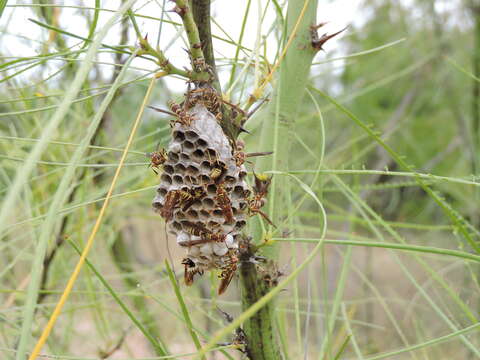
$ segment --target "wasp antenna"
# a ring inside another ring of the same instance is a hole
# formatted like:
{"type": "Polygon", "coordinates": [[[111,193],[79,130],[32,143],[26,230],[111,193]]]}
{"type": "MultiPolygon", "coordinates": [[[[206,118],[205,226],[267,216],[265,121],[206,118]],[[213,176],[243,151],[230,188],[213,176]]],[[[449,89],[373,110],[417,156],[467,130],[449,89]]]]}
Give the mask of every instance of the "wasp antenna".
{"type": "Polygon", "coordinates": [[[170,111],[158,108],[153,106],[147,105],[147,107],[158,112],[162,113],[176,117],[177,115],[174,113],[170,111]]]}
{"type": "Polygon", "coordinates": [[[248,153],[247,152],[246,157],[253,157],[266,156],[271,155],[274,153],[272,152],[251,152],[253,153],[248,153]]]}
{"type": "Polygon", "coordinates": [[[265,98],[249,112],[247,114],[247,119],[249,119],[253,114],[259,110],[259,108],[266,102],[270,100],[267,98],[265,98]]]}
{"type": "Polygon", "coordinates": [[[276,229],[277,227],[271,220],[263,211],[259,210],[258,209],[258,213],[272,226],[276,229]]]}

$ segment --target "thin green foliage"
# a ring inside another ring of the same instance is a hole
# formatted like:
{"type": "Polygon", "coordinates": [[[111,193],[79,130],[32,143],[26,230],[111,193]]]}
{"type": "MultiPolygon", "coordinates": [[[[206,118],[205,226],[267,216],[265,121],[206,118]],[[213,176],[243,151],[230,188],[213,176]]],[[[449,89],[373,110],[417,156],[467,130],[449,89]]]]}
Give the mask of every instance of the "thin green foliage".
{"type": "Polygon", "coordinates": [[[71,185],[77,165],[87,148],[99,125],[103,115],[113,98],[121,83],[130,63],[133,59],[133,55],[129,60],[106,96],[91,123],[86,133],[71,159],[70,163],[67,167],[50,206],[44,222],[41,228],[31,272],[31,277],[27,294],[27,299],[23,316],[22,333],[20,340],[18,356],[22,356],[26,346],[27,346],[33,320],[34,311],[40,285],[42,267],[45,257],[49,239],[55,236],[54,231],[58,223],[56,223],[58,211],[64,204],[72,190],[71,185]]]}
{"type": "MultiPolygon", "coordinates": [[[[179,304],[188,330],[196,347],[199,351],[201,349],[201,345],[198,336],[193,328],[193,324],[189,314],[189,312],[179,288],[179,285],[171,268],[171,267],[166,259],[165,264],[166,270],[173,288],[179,304]]],[[[203,356],[202,359],[206,359],[203,356]]]]}
{"type": "MultiPolygon", "coordinates": [[[[262,351],[264,358],[386,359],[404,357],[415,359],[448,358],[473,359],[479,357],[478,301],[480,260],[478,202],[479,185],[475,140],[478,73],[474,56],[478,52],[476,38],[477,13],[464,2],[449,3],[448,13],[432,0],[404,2],[361,2],[348,28],[317,53],[310,47],[314,24],[325,21],[337,3],[315,5],[316,1],[288,1],[267,0],[228,4],[227,10],[239,18],[231,22],[222,2],[211,1],[213,49],[226,101],[250,108],[260,85],[269,101],[244,125],[252,134],[242,134],[246,152],[275,151],[265,158],[246,158],[247,181],[260,172],[274,176],[267,203],[262,209],[277,226],[272,228],[261,216],[250,217],[248,234],[259,249],[247,264],[256,270],[257,284],[269,284],[253,303],[242,303],[235,278],[225,295],[217,296],[210,283],[216,274],[198,276],[188,291],[165,261],[167,240],[174,263],[178,263],[184,249],[165,238],[163,222],[149,207],[158,181],[144,154],[169,145],[168,117],[147,111],[110,205],[99,233],[95,249],[43,351],[50,358],[85,360],[102,357],[153,359],[233,357],[253,343],[281,351],[262,351]],[[236,336],[241,326],[247,334],[247,343],[219,346],[219,342],[236,336]],[[119,238],[129,258],[115,257],[114,249],[119,238]],[[216,306],[232,316],[233,321],[225,326],[216,306]],[[457,18],[460,13],[470,18],[461,24],[457,18]],[[267,329],[259,334],[251,334],[248,329],[267,329]]],[[[146,80],[162,70],[157,53],[182,66],[190,58],[183,52],[194,35],[190,17],[185,32],[184,21],[167,1],[135,1],[135,7],[107,8],[107,3],[97,0],[89,4],[22,3],[0,2],[2,32],[0,156],[0,224],[2,269],[0,273],[1,320],[0,349],[5,358],[25,358],[31,337],[49,314],[81,247],[67,238],[83,239],[92,227],[98,205],[105,200],[111,172],[116,167],[146,80]],[[157,41],[151,53],[135,56],[135,48],[145,39],[157,41]],[[27,33],[15,34],[19,14],[30,19],[27,33]],[[80,20],[78,28],[69,22],[70,15],[80,20]]],[[[151,104],[164,109],[168,100],[180,101],[187,85],[177,79],[188,75],[188,68],[178,67],[180,77],[157,81],[151,104]]],[[[333,22],[318,30],[319,37],[341,29],[344,25],[333,22]]]]}
{"type": "MultiPolygon", "coordinates": [[[[161,356],[167,356],[168,352],[164,347],[160,339],[156,339],[151,336],[144,327],[121,299],[119,295],[110,285],[91,262],[87,258],[86,263],[89,268],[99,280],[108,292],[136,326],[144,335],[149,341],[154,349],[156,349],[157,354],[161,356]]],[[[76,252],[80,255],[81,251],[75,243],[69,240],[70,245],[74,248],[76,252]]]]}

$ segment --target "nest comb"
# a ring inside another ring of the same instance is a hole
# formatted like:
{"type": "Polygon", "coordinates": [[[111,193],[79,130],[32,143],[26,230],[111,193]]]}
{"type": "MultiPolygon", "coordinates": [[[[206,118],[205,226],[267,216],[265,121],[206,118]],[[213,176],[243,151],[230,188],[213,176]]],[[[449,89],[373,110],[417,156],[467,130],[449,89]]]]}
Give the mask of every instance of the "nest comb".
{"type": "Polygon", "coordinates": [[[247,173],[244,164],[239,166],[235,160],[230,142],[215,117],[207,108],[203,102],[198,102],[182,115],[189,121],[176,121],[172,123],[172,139],[166,151],[166,157],[156,196],[153,201],[153,207],[166,221],[169,233],[174,235],[178,244],[186,249],[187,256],[182,262],[185,266],[185,280],[188,285],[192,283],[195,274],[203,274],[204,270],[222,269],[219,293],[223,292],[228,285],[236,269],[239,235],[241,230],[246,224],[249,190],[245,181],[247,173]]]}

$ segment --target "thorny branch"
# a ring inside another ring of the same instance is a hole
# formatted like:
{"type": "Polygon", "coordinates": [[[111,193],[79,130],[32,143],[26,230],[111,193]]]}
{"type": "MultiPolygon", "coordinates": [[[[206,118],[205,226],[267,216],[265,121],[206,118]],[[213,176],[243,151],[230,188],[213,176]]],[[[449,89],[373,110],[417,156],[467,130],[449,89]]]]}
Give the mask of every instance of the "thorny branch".
{"type": "Polygon", "coordinates": [[[194,71],[200,72],[205,70],[204,66],[205,64],[205,58],[203,53],[202,46],[198,29],[194,19],[192,11],[187,0],[174,0],[176,5],[173,10],[175,12],[181,17],[187,36],[190,46],[190,53],[192,60],[192,64],[194,67],[194,71]]]}
{"type": "Polygon", "coordinates": [[[326,25],[325,21],[324,23],[320,23],[317,25],[311,26],[311,32],[310,30],[311,38],[311,44],[314,50],[317,51],[323,50],[323,45],[329,40],[338,35],[347,29],[347,27],[346,27],[339,31],[332,34],[328,34],[326,33],[321,36],[318,35],[318,29],[319,29],[325,25],[326,25]]]}
{"type": "MultiPolygon", "coordinates": [[[[280,359],[279,350],[276,345],[274,326],[273,303],[271,301],[262,308],[243,325],[243,329],[245,332],[245,351],[249,359],[255,360],[280,359]]],[[[241,254],[240,259],[241,263],[240,270],[240,277],[242,304],[242,308],[245,309],[249,307],[269,292],[270,288],[275,285],[274,282],[268,281],[267,278],[274,278],[276,275],[269,274],[267,270],[263,275],[259,273],[256,263],[256,257],[257,247],[251,244],[250,239],[245,239],[241,247],[241,254]]]]}
{"type": "Polygon", "coordinates": [[[210,16],[210,0],[190,0],[190,4],[192,8],[193,16],[198,29],[199,36],[206,64],[209,66],[213,77],[212,81],[212,85],[220,96],[221,94],[221,87],[218,78],[213,49],[211,29],[210,16]]]}
{"type": "Polygon", "coordinates": [[[177,67],[171,64],[162,51],[158,49],[154,49],[148,42],[148,35],[143,38],[139,39],[141,50],[137,56],[146,55],[151,55],[157,59],[157,63],[160,67],[164,71],[169,74],[181,76],[187,78],[192,78],[192,74],[189,71],[180,69],[177,67]]]}

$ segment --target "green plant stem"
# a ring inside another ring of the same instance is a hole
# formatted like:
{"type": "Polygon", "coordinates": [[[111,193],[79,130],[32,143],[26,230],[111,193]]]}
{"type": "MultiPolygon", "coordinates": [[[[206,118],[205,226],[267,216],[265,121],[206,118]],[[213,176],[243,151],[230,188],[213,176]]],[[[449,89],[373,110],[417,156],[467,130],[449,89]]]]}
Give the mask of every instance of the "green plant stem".
{"type": "MultiPolygon", "coordinates": [[[[60,28],[45,24],[34,19],[28,19],[28,20],[41,27],[43,27],[50,30],[53,30],[61,34],[64,34],[77,39],[82,40],[88,43],[90,43],[94,41],[92,40],[72,33],[64,30],[60,28]]],[[[108,45],[101,42],[101,46],[115,51],[124,53],[130,55],[131,55],[133,51],[129,51],[122,49],[118,47],[108,45]]],[[[40,55],[43,56],[48,56],[46,55],[40,55]]]]}
{"type": "MultiPolygon", "coordinates": [[[[81,145],[75,152],[53,199],[40,233],[32,266],[31,276],[25,304],[23,311],[23,321],[16,360],[25,359],[27,347],[30,341],[34,312],[36,305],[41,278],[41,271],[49,239],[54,229],[57,210],[61,208],[69,193],[68,185],[74,176],[75,166],[80,160],[84,150],[86,149],[98,123],[109,102],[120,85],[122,79],[119,75],[117,83],[113,85],[103,102],[96,118],[92,120],[85,136],[82,140],[81,145]]],[[[20,194],[34,167],[44,151],[49,141],[68,112],[69,108],[79,91],[93,64],[93,59],[99,48],[102,40],[119,16],[134,2],[130,0],[113,16],[109,19],[107,23],[101,30],[90,47],[82,64],[76,74],[59,107],[48,124],[44,128],[41,137],[22,166],[18,171],[0,209],[0,233],[2,232],[12,209],[12,204],[20,194]]]]}
{"type": "MultiPolygon", "coordinates": [[[[170,265],[166,259],[165,261],[165,265],[169,278],[171,282],[177,299],[179,304],[187,327],[191,337],[197,350],[201,349],[200,341],[197,334],[194,329],[192,321],[183,297],[180,290],[176,277],[172,270],[170,265]]],[[[202,360],[206,360],[206,358],[202,356],[202,360]]]]}
{"type": "MultiPolygon", "coordinates": [[[[118,268],[123,274],[123,280],[129,291],[134,291],[134,294],[138,288],[137,285],[141,282],[133,276],[134,271],[129,250],[125,243],[121,231],[116,238],[112,246],[111,251],[112,258],[118,268]]],[[[152,339],[160,339],[160,332],[157,326],[156,319],[148,309],[149,307],[146,301],[146,297],[142,294],[136,294],[132,298],[133,305],[139,313],[140,322],[145,327],[145,331],[152,339]]],[[[166,355],[166,353],[164,345],[158,346],[158,342],[151,342],[152,346],[157,356],[161,356],[166,355]]]]}
{"type": "MultiPolygon", "coordinates": [[[[480,153],[480,82],[473,80],[472,97],[472,135],[473,139],[472,166],[472,173],[479,176],[480,170],[480,157],[478,156],[480,153]]],[[[472,6],[471,12],[474,19],[474,35],[473,58],[472,60],[473,74],[476,78],[480,78],[480,5],[477,1],[477,6],[472,6]]],[[[472,213],[472,221],[474,225],[480,224],[480,217],[477,210],[474,215],[472,213]]],[[[478,202],[480,198],[480,191],[475,188],[474,197],[474,201],[478,202]]],[[[480,300],[476,305],[480,308],[480,300]]],[[[477,277],[480,272],[477,269],[477,277]]]]}
{"type": "MultiPolygon", "coordinates": [[[[474,147],[478,153],[480,149],[480,82],[476,81],[473,81],[472,98],[472,128],[474,147]]],[[[476,78],[480,78],[480,5],[472,8],[472,14],[474,18],[474,33],[473,68],[473,74],[476,78]]],[[[480,170],[480,160],[478,156],[473,156],[473,172],[477,174],[480,170]]]]}
{"type": "Polygon", "coordinates": [[[413,168],[411,165],[410,165],[381,138],[380,133],[372,129],[373,128],[362,121],[346,108],[329,96],[318,89],[313,90],[318,93],[328,100],[358,125],[373,139],[387,151],[397,164],[407,171],[412,173],[415,179],[419,185],[442,209],[475,252],[480,254],[480,245],[477,244],[470,233],[468,224],[462,216],[447,203],[445,199],[432,189],[413,168]]]}
{"type": "MultiPolygon", "coordinates": [[[[278,85],[275,89],[272,100],[262,114],[264,120],[260,141],[262,151],[274,151],[273,156],[260,159],[257,165],[260,170],[288,170],[291,131],[295,123],[295,117],[304,94],[312,62],[316,52],[311,45],[311,35],[310,28],[315,22],[315,17],[317,6],[317,0],[312,0],[307,4],[302,0],[293,0],[288,2],[287,16],[286,37],[295,36],[279,68],[279,76],[278,85]],[[296,35],[292,33],[296,27],[296,35]],[[302,12],[307,5],[306,11],[302,12]]],[[[275,318],[270,309],[275,308],[272,300],[243,324],[247,337],[249,347],[260,354],[254,354],[253,359],[279,359],[277,339],[274,335],[274,328],[275,318]]],[[[241,266],[240,275],[242,286],[242,308],[245,312],[254,304],[265,295],[264,284],[253,264],[246,263],[241,266]]],[[[283,214],[286,202],[283,193],[287,179],[283,177],[274,178],[271,187],[271,194],[268,205],[269,216],[276,222],[283,214]]],[[[272,259],[276,259],[278,251],[277,246],[264,246],[263,254],[272,259]]],[[[254,239],[263,239],[263,228],[259,221],[256,221],[253,230],[254,239]]]]}
{"type": "Polygon", "coordinates": [[[151,46],[146,38],[140,38],[139,40],[142,50],[141,54],[147,54],[152,56],[156,58],[158,64],[163,71],[169,74],[178,75],[187,78],[191,78],[192,80],[197,79],[203,78],[198,74],[193,74],[189,71],[183,70],[171,64],[162,51],[158,49],[155,49],[151,46]]]}
{"type": "MultiPolygon", "coordinates": [[[[152,336],[151,329],[145,328],[142,324],[133,314],[122,300],[105,279],[98,271],[94,265],[93,265],[87,258],[85,262],[89,268],[97,277],[102,284],[122,309],[137,327],[144,335],[151,344],[155,351],[157,355],[162,356],[166,356],[168,352],[158,336],[152,336]]],[[[78,248],[74,242],[68,240],[71,245],[80,256],[82,251],[78,248]]],[[[136,296],[135,296],[134,299],[141,298],[136,296]]]]}
{"type": "MultiPolygon", "coordinates": [[[[319,242],[315,246],[310,253],[299,266],[292,271],[286,278],[282,280],[274,287],[245,310],[227,326],[220,330],[210,339],[208,343],[203,346],[201,351],[196,354],[196,359],[205,354],[214,347],[216,343],[222,339],[225,335],[235,330],[240,324],[245,323],[249,320],[255,317],[256,314],[269,303],[271,302],[274,297],[292,281],[299,276],[300,272],[316,257],[324,245],[323,238],[325,235],[326,228],[324,228],[319,242]]],[[[323,207],[321,209],[323,216],[326,217],[323,207]]],[[[267,321],[272,320],[269,317],[267,321]]],[[[262,334],[257,334],[258,336],[262,336],[262,334]]]]}
{"type": "MultiPolygon", "coordinates": [[[[330,244],[350,246],[351,245],[355,246],[379,248],[394,249],[398,250],[433,254],[456,257],[466,260],[480,263],[480,255],[476,255],[465,251],[417,245],[409,245],[394,243],[389,243],[381,242],[340,239],[324,239],[325,244],[330,244]]],[[[273,238],[274,241],[293,242],[298,242],[315,243],[319,241],[319,239],[309,238],[273,238]]]]}
{"type": "Polygon", "coordinates": [[[231,89],[230,88],[234,82],[234,77],[235,79],[237,65],[239,57],[240,50],[242,46],[241,46],[245,32],[245,29],[251,4],[251,0],[248,0],[247,3],[244,15],[243,14],[243,19],[238,40],[238,44],[236,49],[234,58],[232,63],[232,67],[228,84],[228,89],[231,89]]]}
{"type": "MultiPolygon", "coordinates": [[[[158,64],[167,74],[178,75],[187,78],[192,78],[192,80],[197,80],[208,79],[208,74],[191,74],[191,72],[181,69],[171,64],[164,54],[161,50],[157,50],[150,46],[150,45],[146,39],[140,38],[139,40],[142,47],[142,51],[138,53],[138,57],[143,57],[147,59],[152,60],[141,55],[150,55],[156,58],[158,64]]],[[[33,19],[28,19],[37,25],[53,31],[73,37],[84,41],[89,44],[93,40],[66,31],[57,27],[42,23],[33,19]]],[[[101,46],[118,52],[130,55],[134,52],[125,50],[121,47],[110,46],[102,43],[101,46]]]]}
{"type": "MultiPolygon", "coordinates": [[[[291,139],[297,113],[305,93],[305,85],[308,81],[312,61],[317,51],[311,46],[311,25],[315,23],[315,17],[317,6],[317,1],[310,1],[303,17],[299,19],[305,4],[304,0],[295,0],[289,2],[287,14],[287,37],[295,36],[279,68],[279,78],[271,100],[265,110],[260,114],[264,120],[261,134],[259,151],[274,151],[273,155],[268,157],[260,158],[256,167],[261,171],[269,170],[278,171],[287,171],[289,159],[291,139]],[[292,34],[293,28],[299,22],[296,34],[292,34]]],[[[285,205],[285,199],[283,192],[287,180],[281,177],[279,178],[274,176],[270,191],[271,195],[265,209],[275,224],[284,215],[285,205]]],[[[257,226],[254,230],[255,238],[261,238],[261,229],[257,226]]],[[[269,247],[268,256],[275,257],[275,247],[269,247]]]]}
{"type": "MultiPolygon", "coordinates": [[[[59,249],[61,248],[65,241],[64,235],[68,225],[71,216],[67,215],[63,217],[57,234],[55,244],[51,251],[47,254],[44,260],[43,265],[40,289],[38,300],[38,304],[42,303],[45,298],[49,293],[45,292],[49,274],[50,267],[59,249]]],[[[111,110],[112,106],[116,100],[122,93],[122,89],[120,86],[113,96],[101,119],[99,124],[89,142],[88,150],[86,148],[86,157],[90,156],[91,154],[92,147],[96,144],[100,134],[106,126],[107,121],[111,118],[111,110]]],[[[75,183],[76,184],[69,196],[66,204],[72,205],[75,199],[76,193],[79,190],[81,182],[82,184],[89,173],[89,168],[83,168],[75,183]]],[[[124,18],[122,21],[122,31],[121,35],[120,46],[127,44],[128,40],[128,25],[124,18]]],[[[121,72],[122,68],[115,68],[110,81],[113,85],[121,72]]],[[[118,52],[115,55],[115,62],[124,65],[126,60],[122,60],[122,53],[118,52]]],[[[98,11],[95,11],[95,17],[93,22],[92,29],[95,27],[98,20],[98,11]]],[[[93,30],[90,30],[89,38],[93,37],[93,30]]],[[[96,0],[96,6],[99,6],[99,1],[96,0]]],[[[88,45],[86,41],[84,45],[88,45]]]]}
{"type": "Polygon", "coordinates": [[[209,75],[205,66],[205,57],[203,53],[201,40],[198,28],[193,15],[191,7],[189,5],[188,0],[174,0],[176,4],[175,10],[180,16],[182,20],[187,36],[190,47],[190,53],[193,71],[202,76],[208,76],[207,80],[211,79],[209,75]]]}
{"type": "MultiPolygon", "coordinates": [[[[222,97],[222,89],[218,77],[213,50],[210,15],[210,10],[211,0],[189,0],[196,28],[203,53],[202,55],[207,66],[206,72],[209,73],[209,77],[208,81],[212,87],[216,90],[218,95],[222,97]]],[[[238,136],[240,132],[238,126],[244,118],[243,114],[238,114],[236,119],[234,118],[230,108],[222,104],[221,108],[222,118],[220,121],[222,128],[227,136],[234,141],[238,136]]],[[[195,68],[193,54],[192,57],[192,63],[194,70],[195,68]]],[[[189,44],[193,47],[192,43],[189,44]]]]}
{"type": "MultiPolygon", "coordinates": [[[[279,347],[275,338],[275,334],[273,326],[273,301],[270,301],[260,308],[257,313],[244,323],[243,329],[247,335],[247,344],[246,349],[249,359],[257,360],[280,359],[279,347]]],[[[264,281],[260,277],[256,269],[256,265],[248,261],[249,257],[253,256],[254,252],[250,248],[242,258],[240,269],[240,276],[242,303],[242,307],[245,311],[253,304],[268,293],[269,289],[264,281]]]]}
{"type": "Polygon", "coordinates": [[[183,24],[185,29],[190,46],[191,55],[192,59],[205,59],[202,48],[200,38],[199,31],[195,22],[191,8],[186,0],[174,0],[179,10],[179,14],[182,19],[183,24]]]}
{"type": "Polygon", "coordinates": [[[5,8],[7,4],[7,0],[0,0],[0,17],[1,17],[5,8]]]}
{"type": "Polygon", "coordinates": [[[218,77],[213,49],[210,16],[210,6],[211,0],[190,0],[190,4],[195,22],[197,27],[202,49],[206,64],[209,66],[213,76],[212,85],[219,94],[221,94],[221,88],[218,77]]]}

